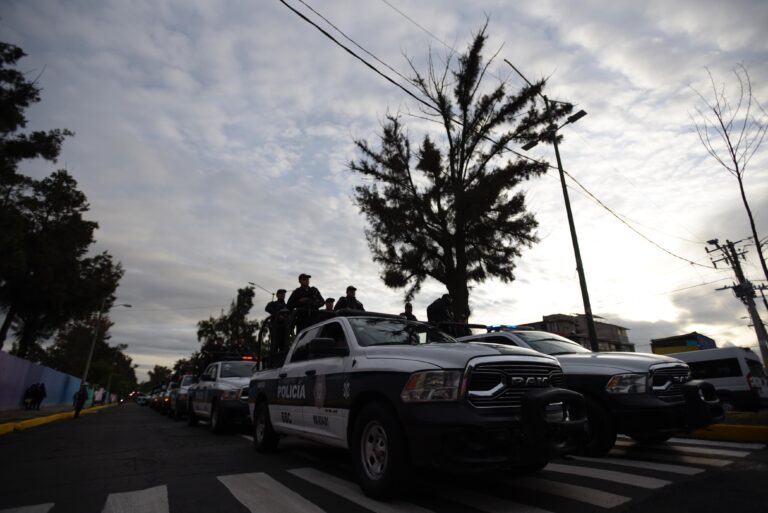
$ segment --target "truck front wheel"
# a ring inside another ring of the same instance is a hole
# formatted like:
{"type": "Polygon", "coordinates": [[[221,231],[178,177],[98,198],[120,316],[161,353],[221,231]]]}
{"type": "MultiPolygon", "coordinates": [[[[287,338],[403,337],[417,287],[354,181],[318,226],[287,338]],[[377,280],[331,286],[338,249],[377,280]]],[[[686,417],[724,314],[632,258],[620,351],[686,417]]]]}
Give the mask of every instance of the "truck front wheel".
{"type": "Polygon", "coordinates": [[[585,397],[587,413],[589,434],[587,444],[584,449],[585,454],[589,456],[598,457],[605,456],[614,447],[617,435],[615,426],[609,411],[601,404],[596,400],[590,397],[585,397]]]}
{"type": "Polygon", "coordinates": [[[364,407],[357,417],[354,425],[352,449],[354,469],[361,487],[368,496],[377,499],[387,499],[398,493],[404,492],[409,481],[410,465],[407,454],[405,436],[391,408],[381,403],[373,403],[364,407]]]}
{"type": "Polygon", "coordinates": [[[265,401],[260,401],[255,408],[253,423],[254,432],[253,435],[254,447],[257,452],[264,453],[274,451],[277,447],[279,440],[279,434],[275,432],[270,420],[268,406],[265,401]]]}

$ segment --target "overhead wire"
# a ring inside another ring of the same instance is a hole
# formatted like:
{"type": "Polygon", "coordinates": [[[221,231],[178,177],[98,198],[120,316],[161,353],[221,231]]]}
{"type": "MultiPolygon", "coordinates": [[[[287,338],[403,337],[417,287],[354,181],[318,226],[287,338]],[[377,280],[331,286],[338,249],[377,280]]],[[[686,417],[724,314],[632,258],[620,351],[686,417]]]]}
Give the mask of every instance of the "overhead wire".
{"type": "MultiPolygon", "coordinates": [[[[310,19],[283,0],[277,0],[298,16],[311,25],[336,44],[376,73],[403,91],[418,102],[432,110],[439,112],[437,107],[417,96],[350,49],[310,19]]],[[[662,251],[673,257],[686,262],[692,265],[707,268],[712,268],[676,254],[650,239],[628,223],[619,215],[601,201],[582,184],[563,168],[563,173],[569,178],[594,201],[637,235],[662,251]]],[[[507,150],[521,158],[538,163],[542,162],[511,148],[507,146],[507,150]]],[[[543,162],[550,169],[558,170],[558,168],[547,162],[543,162]]],[[[344,35],[348,40],[353,41],[349,36],[344,35]]],[[[355,42],[358,49],[363,47],[355,42]]],[[[302,4],[307,5],[303,0],[299,0],[302,4]]],[[[492,138],[484,137],[492,142],[492,138]]],[[[316,9],[311,11],[317,13],[316,9]]]]}

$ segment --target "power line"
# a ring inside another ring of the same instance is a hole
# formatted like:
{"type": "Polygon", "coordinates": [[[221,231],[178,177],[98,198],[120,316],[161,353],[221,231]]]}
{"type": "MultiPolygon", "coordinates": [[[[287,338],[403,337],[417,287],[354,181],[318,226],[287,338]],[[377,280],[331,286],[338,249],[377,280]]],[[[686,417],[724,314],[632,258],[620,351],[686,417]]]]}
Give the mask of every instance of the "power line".
{"type": "MultiPolygon", "coordinates": [[[[439,113],[439,108],[417,96],[350,49],[341,43],[325,30],[283,0],[278,0],[284,5],[308,23],[313,26],[324,35],[386,80],[396,86],[418,102],[439,113]]],[[[564,174],[580,187],[591,199],[639,236],[659,249],[673,257],[701,267],[710,268],[710,266],[699,264],[689,259],[676,254],[660,245],[643,234],[628,223],[620,216],[601,201],[569,173],[564,170],[564,174]]],[[[547,162],[541,162],[506,146],[505,147],[508,151],[521,158],[537,163],[546,165],[550,169],[558,169],[547,162]]],[[[364,48],[346,35],[344,36],[351,41],[358,47],[364,48]]],[[[327,21],[325,17],[321,16],[315,9],[310,9],[327,21]]],[[[452,120],[462,126],[464,125],[459,120],[452,120]]],[[[491,142],[496,142],[488,137],[484,137],[491,142]]],[[[373,55],[368,51],[363,49],[368,55],[373,55]]],[[[307,5],[303,0],[299,0],[302,4],[307,5]]]]}

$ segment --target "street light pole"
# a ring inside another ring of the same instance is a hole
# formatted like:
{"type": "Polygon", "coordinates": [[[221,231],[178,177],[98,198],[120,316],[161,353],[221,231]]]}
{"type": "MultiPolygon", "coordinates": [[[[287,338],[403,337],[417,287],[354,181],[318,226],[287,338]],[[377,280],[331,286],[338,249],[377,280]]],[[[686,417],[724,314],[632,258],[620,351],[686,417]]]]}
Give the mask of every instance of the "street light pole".
{"type": "MultiPolygon", "coordinates": [[[[102,319],[102,313],[105,307],[106,299],[103,299],[99,310],[95,326],[88,356],[81,384],[82,385],[86,383],[91,364],[94,351],[102,319]]],[[[133,306],[129,304],[120,304],[115,306],[121,306],[130,308],[133,306]]]]}
{"type": "MultiPolygon", "coordinates": [[[[571,207],[557,140],[556,129],[552,133],[552,141],[554,148],[563,194],[567,215],[574,253],[576,261],[576,266],[579,279],[590,345],[592,351],[598,352],[599,348],[591,305],[577,237],[576,230],[571,207]]],[[[568,118],[568,124],[573,122],[587,114],[583,110],[568,118]]],[[[549,110],[549,101],[545,95],[546,108],[549,110]]]]}

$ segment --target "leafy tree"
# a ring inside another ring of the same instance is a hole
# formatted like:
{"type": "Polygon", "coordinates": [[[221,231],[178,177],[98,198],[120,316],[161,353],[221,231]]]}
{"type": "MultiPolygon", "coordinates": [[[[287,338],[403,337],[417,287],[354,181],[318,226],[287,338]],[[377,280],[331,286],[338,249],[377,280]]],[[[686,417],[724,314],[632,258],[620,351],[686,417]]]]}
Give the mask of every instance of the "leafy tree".
{"type": "Polygon", "coordinates": [[[711,73],[707,69],[711,87],[711,96],[707,97],[694,89],[702,103],[696,107],[697,116],[693,119],[696,130],[702,144],[711,157],[724,169],[737,179],[741,198],[748,217],[753,238],[765,278],[768,280],[768,270],[752,212],[745,191],[743,179],[749,163],[762,144],[768,131],[768,115],[754,95],[748,69],[741,63],[733,71],[738,86],[736,94],[728,94],[724,85],[717,86],[711,73]]]}
{"type": "Polygon", "coordinates": [[[124,352],[128,345],[122,344],[112,346],[108,344],[110,338],[108,331],[113,324],[108,317],[102,316],[101,318],[95,317],[86,320],[72,321],[57,333],[52,346],[45,350],[42,362],[50,367],[75,376],[82,376],[94,334],[94,330],[98,331],[88,379],[90,383],[95,383],[105,387],[109,385],[110,391],[125,396],[137,387],[137,381],[135,371],[136,366],[124,352]]]}
{"type": "Polygon", "coordinates": [[[26,125],[25,109],[40,100],[39,89],[20,72],[10,68],[25,54],[17,47],[0,42],[0,174],[0,244],[4,249],[0,254],[0,308],[5,309],[5,317],[0,329],[0,349],[13,326],[18,341],[14,352],[22,357],[38,359],[43,355],[38,341],[48,337],[71,320],[81,319],[100,308],[104,300],[109,304],[123,271],[119,263],[115,264],[108,253],[87,257],[88,249],[94,241],[93,234],[98,225],[82,217],[90,209],[85,196],[77,187],[77,182],[65,171],[59,170],[42,180],[34,180],[18,173],[18,164],[25,159],[41,158],[53,161],[58,155],[64,138],[72,134],[68,130],[22,133],[26,125]]]}
{"type": "Polygon", "coordinates": [[[197,338],[202,345],[201,352],[207,353],[216,352],[231,352],[236,353],[253,352],[256,344],[256,333],[259,327],[259,322],[248,320],[247,316],[253,306],[254,290],[251,286],[238,289],[237,296],[232,302],[228,313],[222,312],[220,316],[216,318],[212,317],[198,322],[197,338]]]}
{"type": "Polygon", "coordinates": [[[148,371],[149,380],[147,382],[143,382],[140,386],[141,390],[148,392],[166,383],[170,380],[172,373],[171,369],[165,366],[155,365],[152,370],[148,371]]]}
{"type": "Polygon", "coordinates": [[[40,89],[21,72],[12,68],[25,54],[20,48],[0,41],[0,249],[0,303],[0,308],[6,309],[6,316],[0,328],[0,349],[15,317],[14,305],[8,300],[8,282],[17,276],[29,273],[24,245],[26,221],[19,209],[19,203],[23,201],[25,192],[33,181],[17,172],[19,162],[39,158],[51,161],[57,160],[64,138],[73,134],[69,130],[61,129],[23,133],[27,120],[24,111],[33,104],[40,101],[40,89]]]}
{"type": "Polygon", "coordinates": [[[443,149],[432,136],[426,135],[415,152],[398,116],[387,115],[380,138],[380,149],[375,149],[365,140],[354,141],[363,157],[350,163],[350,169],[370,180],[355,188],[355,201],[370,225],[365,234],[375,262],[381,266],[383,283],[392,288],[406,288],[405,299],[410,300],[428,277],[443,283],[453,297],[454,312],[457,317],[469,314],[469,283],[480,283],[493,276],[509,283],[514,280],[515,261],[523,249],[536,242],[536,219],[526,209],[524,192],[515,190],[522,182],[546,172],[546,163],[506,158],[509,144],[537,140],[573,108],[571,104],[557,103],[548,111],[539,109],[535,99],[543,92],[544,80],[509,95],[504,82],[483,93],[482,83],[490,62],[484,63],[482,53],[487,37],[483,26],[464,54],[455,59],[451,56],[441,72],[431,65],[426,77],[414,69],[413,83],[432,106],[432,110],[423,109],[426,116],[441,125],[443,149]]]}

